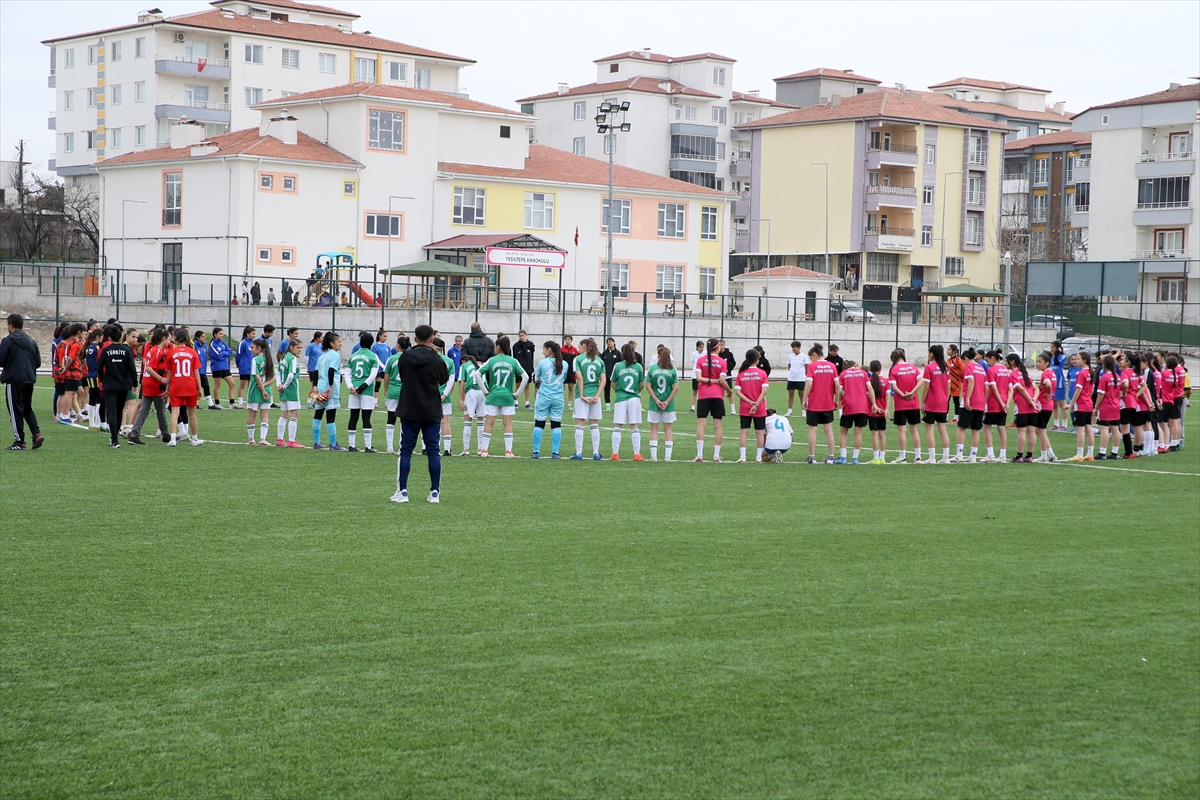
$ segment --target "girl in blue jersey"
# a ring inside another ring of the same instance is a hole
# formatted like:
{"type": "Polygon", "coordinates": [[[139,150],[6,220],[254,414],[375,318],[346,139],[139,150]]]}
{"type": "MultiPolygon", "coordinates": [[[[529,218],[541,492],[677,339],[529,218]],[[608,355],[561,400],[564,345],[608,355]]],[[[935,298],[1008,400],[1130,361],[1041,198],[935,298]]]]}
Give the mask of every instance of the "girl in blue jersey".
{"type": "Polygon", "coordinates": [[[317,362],[317,383],[313,396],[315,412],[312,427],[314,450],[327,449],[321,443],[321,423],[324,418],[327,436],[328,449],[338,451],[346,450],[337,444],[336,421],[336,411],[340,406],[341,361],[340,350],[342,342],[340,336],[331,331],[324,334],[322,345],[322,352],[317,362]]]}
{"type": "Polygon", "coordinates": [[[551,459],[558,459],[562,435],[561,424],[564,405],[564,387],[568,369],[563,359],[560,346],[556,342],[546,341],[543,346],[543,359],[538,362],[534,370],[534,376],[538,386],[534,405],[535,427],[533,434],[533,458],[540,458],[540,450],[546,422],[550,421],[552,436],[551,447],[551,459]]]}
{"type": "Polygon", "coordinates": [[[104,412],[99,385],[98,360],[104,334],[102,328],[97,327],[88,333],[83,349],[86,366],[86,372],[84,384],[81,391],[86,387],[87,395],[87,415],[89,428],[102,428],[102,419],[104,412]]]}
{"type": "Polygon", "coordinates": [[[256,329],[252,326],[244,326],[243,337],[238,347],[236,357],[236,366],[239,374],[238,397],[233,406],[245,408],[247,390],[253,378],[253,366],[254,354],[252,350],[256,329]]]}
{"type": "Polygon", "coordinates": [[[227,385],[228,400],[231,408],[235,406],[235,385],[230,372],[230,358],[232,354],[232,350],[224,337],[224,330],[217,326],[212,333],[212,340],[208,346],[208,355],[215,388],[213,409],[221,409],[220,398],[222,382],[227,385]]]}

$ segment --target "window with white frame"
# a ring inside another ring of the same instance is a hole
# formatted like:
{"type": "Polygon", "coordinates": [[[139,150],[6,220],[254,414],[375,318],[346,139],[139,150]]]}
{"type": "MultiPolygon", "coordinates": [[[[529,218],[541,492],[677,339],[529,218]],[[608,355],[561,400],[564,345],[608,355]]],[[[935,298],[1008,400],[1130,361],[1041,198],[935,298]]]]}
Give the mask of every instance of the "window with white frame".
{"type": "Polygon", "coordinates": [[[699,281],[697,289],[702,300],[711,299],[716,296],[716,268],[699,267],[699,281]]]}
{"type": "Polygon", "coordinates": [[[274,177],[272,174],[260,174],[260,189],[265,190],[272,190],[274,177]]]}
{"type": "Polygon", "coordinates": [[[85,132],[86,138],[86,150],[93,150],[97,147],[98,136],[96,130],[90,130],[85,132]]]}
{"type": "Polygon", "coordinates": [[[300,65],[300,51],[295,49],[285,48],[281,48],[281,67],[289,69],[299,69],[300,65]]]}
{"type": "Polygon", "coordinates": [[[1035,185],[1043,185],[1048,184],[1050,159],[1046,158],[1035,158],[1033,162],[1033,181],[1035,185]]]}
{"type": "Polygon", "coordinates": [[[457,224],[481,226],[485,225],[485,211],[486,189],[470,187],[454,187],[453,223],[457,224]]]}
{"type": "Polygon", "coordinates": [[[90,88],[86,89],[87,105],[88,108],[94,108],[96,104],[97,92],[98,90],[94,88],[90,88]]]}
{"type": "Polygon", "coordinates": [[[1048,215],[1048,196],[1045,194],[1036,194],[1032,196],[1031,215],[1031,221],[1035,223],[1044,223],[1048,215]]]}
{"type": "Polygon", "coordinates": [[[141,58],[146,56],[146,41],[145,37],[135,37],[135,58],[141,58]]]}
{"type": "Polygon", "coordinates": [[[391,62],[390,67],[390,76],[391,80],[401,82],[407,82],[407,63],[403,62],[391,62]]]}
{"type": "Polygon", "coordinates": [[[263,91],[261,88],[245,87],[244,92],[245,105],[250,106],[261,103],[263,98],[263,91]]]}
{"type": "Polygon", "coordinates": [[[336,73],[337,69],[337,58],[336,54],[328,53],[318,53],[318,71],[324,73],[336,73]]]}
{"type": "Polygon", "coordinates": [[[932,247],[933,241],[933,225],[924,225],[921,229],[921,246],[926,247],[932,247]]]}
{"type": "Polygon", "coordinates": [[[1184,229],[1165,229],[1155,231],[1155,249],[1161,253],[1176,255],[1182,252],[1184,248],[1184,229]]]}
{"type": "Polygon", "coordinates": [[[968,203],[972,205],[983,205],[984,201],[982,187],[982,178],[978,177],[970,177],[968,181],[968,203]]]}
{"type": "Polygon", "coordinates": [[[960,257],[947,257],[945,263],[945,276],[964,276],[964,259],[960,257]]]}
{"type": "Polygon", "coordinates": [[[114,41],[109,44],[110,58],[111,61],[118,61],[122,60],[123,42],[119,41],[114,41]]]}
{"type": "Polygon", "coordinates": [[[93,45],[87,47],[87,63],[94,66],[97,62],[97,46],[93,45]]]}
{"type": "Polygon", "coordinates": [[[932,144],[925,144],[925,163],[932,164],[936,162],[936,145],[932,144]]]}
{"type": "Polygon", "coordinates": [[[209,87],[205,85],[184,84],[184,98],[188,105],[192,107],[203,107],[207,106],[209,91],[209,87]]]}
{"type": "Polygon", "coordinates": [[[1075,205],[1076,197],[1074,192],[1064,193],[1064,208],[1065,212],[1068,217],[1075,212],[1075,205]]]}
{"type": "Polygon", "coordinates": [[[685,220],[686,208],[685,204],[667,203],[659,203],[658,208],[658,217],[657,236],[667,238],[685,238],[685,220]]]}
{"type": "Polygon", "coordinates": [[[575,137],[573,140],[572,153],[579,155],[585,155],[586,145],[586,141],[585,137],[575,137]]]}
{"type": "Polygon", "coordinates": [[[922,205],[931,206],[934,204],[934,186],[924,186],[922,190],[922,205]]]}
{"type": "Polygon", "coordinates": [[[686,105],[685,108],[685,116],[686,120],[691,121],[695,121],[697,118],[697,106],[693,105],[686,105]]]}
{"type": "Polygon", "coordinates": [[[683,289],[683,265],[660,265],[656,266],[656,299],[675,299],[682,295],[683,289]]]}
{"type": "Polygon", "coordinates": [[[1184,279],[1180,278],[1163,278],[1159,280],[1158,302],[1183,302],[1186,298],[1186,284],[1184,279]]]}
{"type": "Polygon", "coordinates": [[[146,86],[145,81],[138,81],[134,83],[134,98],[135,102],[144,102],[146,99],[146,86]]]}
{"type": "Polygon", "coordinates": [[[415,70],[416,88],[426,89],[430,89],[432,85],[431,78],[431,69],[425,68],[419,68],[415,70]]]}
{"type": "Polygon", "coordinates": [[[405,132],[406,114],[401,111],[392,111],[381,109],[369,109],[369,147],[372,149],[398,151],[403,151],[405,147],[405,132]]]}
{"type": "Polygon", "coordinates": [[[63,103],[62,107],[64,111],[69,111],[74,110],[74,91],[63,91],[63,103]]]}
{"type": "Polygon", "coordinates": [[[144,146],[146,143],[146,125],[141,125],[139,126],[135,126],[135,146],[144,146]]]}
{"type": "Polygon", "coordinates": [[[271,248],[258,248],[258,261],[265,263],[269,263],[271,260],[271,248]]]}
{"type": "Polygon", "coordinates": [[[178,172],[164,173],[163,226],[181,226],[182,198],[182,173],[178,172]]]}
{"type": "MultiPolygon", "coordinates": [[[[611,217],[613,221],[613,231],[614,235],[622,234],[627,236],[630,232],[631,208],[631,200],[625,199],[613,198],[614,211],[611,217]]],[[[606,196],[602,201],[602,233],[607,233],[609,227],[608,222],[610,217],[609,213],[609,202],[606,196]]]]}
{"type": "Polygon", "coordinates": [[[63,69],[74,68],[74,51],[71,47],[63,51],[63,69]]]}
{"type": "Polygon", "coordinates": [[[586,119],[586,101],[578,101],[573,104],[573,119],[577,121],[584,120],[586,119]]]}
{"type": "Polygon", "coordinates": [[[966,220],[966,244],[972,246],[983,246],[983,236],[980,217],[976,216],[968,216],[966,220]]]}
{"type": "Polygon", "coordinates": [[[72,132],[63,134],[63,148],[64,152],[74,152],[75,146],[75,134],[72,132]]]}
{"type": "Polygon", "coordinates": [[[741,124],[744,120],[744,112],[740,111],[734,111],[734,125],[741,124]]]}
{"type": "Polygon", "coordinates": [[[726,69],[722,67],[713,67],[713,86],[724,86],[726,78],[726,69]]]}
{"type": "Polygon", "coordinates": [[[112,127],[106,129],[106,143],[113,148],[119,148],[123,146],[122,127],[112,127]]]}
{"type": "Polygon", "coordinates": [[[245,44],[244,51],[244,61],[247,63],[262,64],[263,50],[262,45],[250,44],[245,44]]]}
{"type": "Polygon", "coordinates": [[[612,262],[612,279],[610,280],[606,262],[601,268],[601,289],[606,290],[611,290],[614,297],[623,298],[628,297],[629,270],[630,263],[612,262]]]}
{"type": "Polygon", "coordinates": [[[293,176],[284,176],[282,179],[282,190],[285,192],[295,192],[296,188],[296,178],[293,176]]]}
{"type": "Polygon", "coordinates": [[[712,122],[717,125],[725,125],[727,118],[727,110],[725,107],[715,106],[712,109],[712,122]]]}
{"type": "Polygon", "coordinates": [[[526,192],[524,196],[524,227],[528,229],[537,229],[548,230],[554,228],[554,207],[555,199],[553,194],[536,192],[526,192]]]}
{"type": "Polygon", "coordinates": [[[281,248],[280,253],[280,262],[286,264],[294,263],[294,251],[290,248],[281,248]]]}
{"type": "Polygon", "coordinates": [[[108,87],[109,93],[108,103],[111,105],[120,105],[122,102],[122,84],[114,84],[108,87]]]}
{"type": "Polygon", "coordinates": [[[400,215],[376,214],[366,214],[366,235],[370,236],[395,237],[401,236],[402,228],[400,215]]]}
{"type": "Polygon", "coordinates": [[[701,231],[700,238],[703,240],[716,240],[718,236],[718,208],[714,206],[701,206],[701,231]]]}
{"type": "Polygon", "coordinates": [[[293,91],[281,90],[280,95],[281,98],[285,98],[297,95],[300,93],[293,91]]]}
{"type": "Polygon", "coordinates": [[[354,82],[362,82],[375,83],[377,62],[375,58],[354,58],[354,82]]]}

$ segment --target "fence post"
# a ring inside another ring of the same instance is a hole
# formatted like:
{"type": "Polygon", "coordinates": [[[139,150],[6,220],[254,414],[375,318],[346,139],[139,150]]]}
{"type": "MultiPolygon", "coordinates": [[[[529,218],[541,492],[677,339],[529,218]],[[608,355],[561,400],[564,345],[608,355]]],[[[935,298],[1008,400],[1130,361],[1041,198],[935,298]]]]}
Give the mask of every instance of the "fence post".
{"type": "Polygon", "coordinates": [[[1024,323],[1028,320],[1028,306],[1029,302],[1028,298],[1028,294],[1026,294],[1024,299],[1022,333],[1021,355],[1023,360],[1024,358],[1028,325],[1024,323]]]}
{"type": "Polygon", "coordinates": [[[761,344],[761,328],[763,312],[762,309],[763,304],[761,295],[759,295],[757,299],[757,305],[756,318],[757,322],[756,333],[756,344],[761,344]]]}
{"type": "Polygon", "coordinates": [[[864,300],[863,312],[861,316],[861,329],[860,352],[860,361],[865,359],[865,334],[867,319],[867,313],[864,300]]]}
{"type": "Polygon", "coordinates": [[[827,308],[827,328],[826,345],[828,345],[831,339],[832,313],[832,298],[826,298],[827,308]]]}
{"type": "MultiPolygon", "coordinates": [[[[171,292],[172,292],[173,324],[174,325],[178,326],[178,297],[179,287],[172,287],[171,292]]],[[[174,283],[173,279],[170,283],[174,283]]]]}
{"type": "Polygon", "coordinates": [[[338,298],[335,291],[331,295],[331,302],[330,306],[331,310],[331,318],[330,331],[336,331],[336,311],[338,298]]]}
{"type": "Polygon", "coordinates": [[[378,284],[378,280],[376,280],[376,287],[375,285],[376,296],[380,298],[380,330],[386,330],[385,319],[385,309],[388,302],[390,302],[390,297],[385,297],[378,284]]]}
{"type": "Polygon", "coordinates": [[[1138,291],[1139,304],[1138,333],[1138,350],[1141,351],[1142,347],[1142,330],[1144,306],[1144,288],[1141,280],[1139,280],[1138,291]]]}
{"type": "MultiPolygon", "coordinates": [[[[279,309],[280,307],[280,323],[279,328],[280,332],[280,337],[281,343],[286,333],[285,317],[286,315],[285,308],[286,304],[283,300],[283,294],[281,289],[279,309]]],[[[277,355],[278,350],[275,354],[271,354],[274,356],[277,355]]]]}
{"type": "Polygon", "coordinates": [[[227,298],[226,302],[228,318],[227,323],[227,330],[230,336],[232,336],[232,309],[233,289],[233,280],[232,276],[227,276],[227,298]]]}
{"type": "Polygon", "coordinates": [[[479,315],[479,309],[481,292],[481,288],[478,284],[473,288],[475,288],[475,294],[474,313],[475,311],[474,321],[478,323],[479,315]]]}
{"type": "Polygon", "coordinates": [[[927,320],[927,350],[932,344],[932,339],[931,328],[933,312],[933,304],[931,302],[927,304],[927,310],[926,314],[927,320]]]}
{"type": "Polygon", "coordinates": [[[1101,283],[1098,308],[1097,338],[1098,340],[1102,337],[1103,315],[1103,301],[1105,286],[1104,277],[1105,279],[1106,262],[1101,262],[1101,283]]]}
{"type": "MultiPolygon", "coordinates": [[[[1184,260],[1183,281],[1182,285],[1183,291],[1180,292],[1180,310],[1181,308],[1179,339],[1177,350],[1182,352],[1184,344],[1185,325],[1186,317],[1186,289],[1188,282],[1188,270],[1189,262],[1184,260]]],[[[1181,427],[1185,422],[1181,421],[1181,427]]]]}
{"type": "MultiPolygon", "coordinates": [[[[899,343],[900,311],[899,299],[897,300],[893,310],[895,321],[894,348],[899,348],[899,343]]],[[[864,353],[864,361],[866,360],[864,353]]]]}
{"type": "Polygon", "coordinates": [[[960,349],[962,349],[963,341],[962,335],[963,331],[965,316],[965,304],[961,304],[959,309],[960,315],[959,334],[957,339],[957,343],[960,349]]]}
{"type": "Polygon", "coordinates": [[[688,313],[688,308],[686,300],[686,292],[682,297],[683,317],[681,339],[681,346],[679,350],[680,358],[679,362],[681,365],[679,369],[680,380],[682,380],[683,374],[682,360],[685,354],[688,353],[687,346],[687,341],[686,328],[688,313]]]}
{"type": "Polygon", "coordinates": [[[721,310],[720,327],[720,334],[719,338],[723,340],[724,338],[725,307],[725,300],[726,296],[722,295],[719,302],[721,310]]]}
{"type": "Polygon", "coordinates": [[[116,280],[114,284],[115,304],[115,310],[114,317],[120,320],[120,301],[121,279],[121,270],[118,268],[115,273],[116,280]]]}
{"type": "Polygon", "coordinates": [[[792,300],[792,312],[793,330],[792,341],[796,341],[797,327],[797,312],[799,300],[792,300]]]}
{"type": "Polygon", "coordinates": [[[647,293],[643,292],[643,307],[642,311],[643,321],[643,343],[642,341],[644,358],[648,360],[649,356],[647,350],[648,318],[648,298],[647,293]]]}
{"type": "Polygon", "coordinates": [[[518,330],[523,329],[523,314],[525,302],[522,289],[518,287],[516,290],[517,294],[518,316],[518,330]]]}
{"type": "Polygon", "coordinates": [[[55,324],[58,325],[60,321],[60,296],[61,274],[61,266],[56,266],[55,293],[55,324]]]}

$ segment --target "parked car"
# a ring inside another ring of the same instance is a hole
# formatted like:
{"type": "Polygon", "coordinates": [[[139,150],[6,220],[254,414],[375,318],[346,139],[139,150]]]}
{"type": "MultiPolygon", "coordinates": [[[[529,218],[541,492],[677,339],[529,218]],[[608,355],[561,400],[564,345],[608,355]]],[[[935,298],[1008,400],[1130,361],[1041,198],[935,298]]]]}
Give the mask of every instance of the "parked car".
{"type": "Polygon", "coordinates": [[[1058,331],[1059,338],[1074,336],[1074,327],[1072,321],[1067,316],[1053,315],[1032,315],[1026,319],[1013,321],[1011,326],[1018,327],[1052,329],[1058,331]]]}
{"type": "Polygon", "coordinates": [[[1108,340],[1098,337],[1078,337],[1072,336],[1061,340],[1064,354],[1068,359],[1072,354],[1080,352],[1088,352],[1095,359],[1096,354],[1103,348],[1107,348],[1111,346],[1108,340]]]}
{"type": "Polygon", "coordinates": [[[830,304],[831,319],[835,321],[856,322],[864,320],[868,322],[874,322],[876,318],[874,313],[866,310],[857,303],[849,301],[835,301],[830,304]]]}

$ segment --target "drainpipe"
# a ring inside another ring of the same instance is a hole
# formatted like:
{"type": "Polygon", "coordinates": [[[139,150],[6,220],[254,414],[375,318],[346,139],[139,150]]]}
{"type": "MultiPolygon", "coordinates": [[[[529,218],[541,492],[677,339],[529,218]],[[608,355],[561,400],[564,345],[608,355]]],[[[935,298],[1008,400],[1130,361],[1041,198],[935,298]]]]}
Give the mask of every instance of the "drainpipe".
{"type": "Polygon", "coordinates": [[[222,157],[222,160],[227,170],[227,203],[226,248],[227,274],[232,274],[230,270],[229,237],[231,233],[232,199],[232,169],[229,163],[228,157],[222,157]]]}
{"type": "MultiPolygon", "coordinates": [[[[319,99],[318,104],[325,114],[326,122],[324,142],[327,145],[329,141],[329,111],[323,107],[323,100],[319,99]]],[[[353,64],[351,64],[351,68],[353,68],[353,64]]]]}

